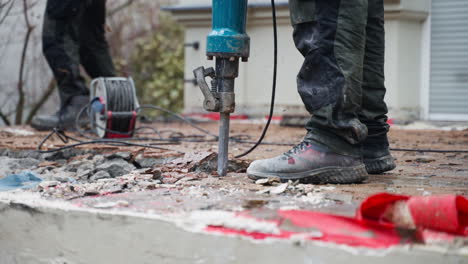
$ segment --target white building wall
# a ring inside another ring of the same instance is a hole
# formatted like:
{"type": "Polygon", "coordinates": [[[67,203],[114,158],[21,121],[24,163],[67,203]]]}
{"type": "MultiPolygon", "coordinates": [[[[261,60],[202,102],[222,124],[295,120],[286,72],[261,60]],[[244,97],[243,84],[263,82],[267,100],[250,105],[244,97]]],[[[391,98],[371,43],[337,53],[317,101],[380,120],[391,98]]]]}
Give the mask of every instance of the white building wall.
{"type": "MultiPolygon", "coordinates": [[[[431,0],[385,0],[386,16],[386,83],[388,91],[387,102],[390,109],[390,117],[401,120],[421,118],[421,114],[427,110],[423,108],[421,97],[422,86],[427,84],[422,82],[422,37],[423,27],[428,15],[431,0]]],[[[251,57],[248,63],[242,63],[240,74],[236,87],[237,114],[246,114],[261,116],[268,113],[271,90],[273,51],[271,12],[268,5],[264,8],[256,8],[249,11],[247,31],[251,38],[251,57]]],[[[292,39],[292,28],[289,21],[288,7],[280,4],[278,8],[279,52],[277,106],[275,115],[306,113],[296,87],[296,76],[302,63],[302,58],[300,54],[295,48],[292,39]]],[[[176,17],[187,28],[186,42],[199,41],[201,45],[199,50],[194,50],[189,47],[186,51],[186,79],[193,79],[192,70],[202,65],[207,66],[213,66],[212,62],[207,61],[205,56],[206,38],[211,26],[211,17],[210,10],[201,8],[196,10],[185,10],[173,11],[176,17]]],[[[185,93],[185,111],[190,113],[197,112],[203,112],[201,93],[195,85],[187,83],[185,93]]],[[[197,1],[193,0],[180,1],[179,7],[210,6],[211,0],[197,1]]],[[[254,2],[268,4],[269,0],[259,0],[254,2]]]]}
{"type": "Polygon", "coordinates": [[[387,96],[386,100],[390,110],[390,114],[392,118],[401,119],[419,119],[424,111],[421,102],[422,90],[421,88],[423,84],[421,79],[422,69],[421,49],[422,35],[422,22],[398,20],[386,20],[387,41],[386,39],[386,76],[387,96]]]}

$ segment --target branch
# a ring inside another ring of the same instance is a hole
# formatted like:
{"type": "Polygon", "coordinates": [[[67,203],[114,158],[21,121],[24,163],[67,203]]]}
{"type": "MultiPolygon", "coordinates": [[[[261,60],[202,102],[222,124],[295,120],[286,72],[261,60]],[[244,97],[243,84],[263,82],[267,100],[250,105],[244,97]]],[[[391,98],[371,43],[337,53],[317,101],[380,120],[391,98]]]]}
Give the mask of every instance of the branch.
{"type": "Polygon", "coordinates": [[[127,1],[107,12],[107,16],[111,17],[112,16],[121,11],[125,9],[131,5],[136,1],[133,0],[127,0],[127,1]]]}
{"type": "Polygon", "coordinates": [[[12,4],[13,2],[13,0],[8,0],[4,2],[0,2],[0,11],[4,10],[2,9],[6,7],[7,7],[7,6],[12,4]]]}
{"type": "Polygon", "coordinates": [[[9,0],[4,3],[0,3],[0,12],[3,12],[3,9],[6,8],[5,12],[2,14],[0,14],[0,24],[2,24],[8,16],[13,7],[14,2],[12,1],[14,0],[9,0]]]}
{"type": "Polygon", "coordinates": [[[11,123],[6,115],[1,111],[0,112],[0,117],[3,121],[5,124],[5,125],[10,126],[11,124],[11,123]]]}
{"type": "Polygon", "coordinates": [[[0,2],[0,11],[2,9],[10,3],[12,2],[12,0],[8,0],[4,2],[0,2]]]}
{"type": "Polygon", "coordinates": [[[30,40],[32,33],[36,26],[31,25],[28,12],[29,10],[28,4],[28,0],[23,0],[23,14],[27,29],[26,34],[23,45],[21,58],[20,63],[19,75],[17,87],[18,95],[19,99],[17,105],[15,121],[16,126],[22,123],[24,107],[25,102],[24,81],[24,73],[26,62],[27,52],[30,40]]]}
{"type": "Polygon", "coordinates": [[[56,83],[54,78],[53,77],[50,81],[46,91],[43,94],[39,100],[35,103],[28,116],[26,120],[26,124],[30,124],[32,120],[37,113],[38,111],[45,103],[52,94],[55,88],[56,83]]]}

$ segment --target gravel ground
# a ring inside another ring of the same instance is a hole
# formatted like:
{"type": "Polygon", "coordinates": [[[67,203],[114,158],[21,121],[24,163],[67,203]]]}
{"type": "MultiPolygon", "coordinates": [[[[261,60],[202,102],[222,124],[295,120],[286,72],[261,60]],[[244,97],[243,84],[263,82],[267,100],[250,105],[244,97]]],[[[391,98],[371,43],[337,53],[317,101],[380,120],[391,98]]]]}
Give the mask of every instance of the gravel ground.
{"type": "MultiPolygon", "coordinates": [[[[291,146],[264,145],[245,159],[232,161],[231,172],[227,177],[218,177],[214,172],[216,157],[217,142],[190,143],[162,146],[171,150],[157,150],[138,147],[123,147],[99,145],[83,146],[79,148],[51,154],[40,154],[33,150],[47,133],[38,133],[26,127],[17,127],[9,130],[0,130],[0,177],[26,170],[36,172],[44,181],[31,192],[39,192],[44,197],[52,199],[66,199],[79,206],[99,208],[123,208],[140,212],[173,213],[190,210],[212,210],[216,209],[232,211],[262,207],[275,209],[284,208],[311,209],[352,216],[357,205],[368,196],[380,192],[385,192],[412,195],[453,194],[468,195],[468,153],[393,152],[398,164],[397,169],[384,175],[371,175],[367,182],[357,185],[304,185],[292,182],[284,184],[274,182],[254,182],[246,177],[245,169],[253,159],[271,157],[287,150],[291,146]]],[[[453,150],[468,150],[468,131],[410,130],[393,128],[390,134],[392,148],[407,148],[453,150]]],[[[265,140],[269,142],[298,143],[304,135],[304,129],[280,127],[274,124],[265,140]]],[[[263,124],[233,123],[231,134],[255,141],[261,131],[263,124]]],[[[155,129],[180,132],[186,135],[200,135],[199,131],[182,124],[153,124],[155,129]]],[[[231,149],[233,156],[249,148],[249,144],[232,143],[231,149]]],[[[45,146],[50,148],[65,146],[58,138],[54,137],[45,146]]],[[[217,123],[201,125],[213,133],[217,132],[217,123]]],[[[155,137],[152,133],[144,137],[155,137]]],[[[169,131],[162,134],[168,136],[169,131]]]]}

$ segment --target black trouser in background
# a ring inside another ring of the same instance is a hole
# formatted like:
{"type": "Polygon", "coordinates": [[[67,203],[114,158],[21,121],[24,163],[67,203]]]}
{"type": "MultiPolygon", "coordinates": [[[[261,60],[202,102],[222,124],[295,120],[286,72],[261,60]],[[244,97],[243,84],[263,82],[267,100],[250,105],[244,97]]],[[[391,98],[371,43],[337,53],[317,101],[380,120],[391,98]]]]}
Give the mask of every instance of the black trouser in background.
{"type": "Polygon", "coordinates": [[[108,44],[105,37],[105,30],[106,0],[48,0],[44,21],[43,34],[43,52],[52,70],[58,85],[62,107],[68,104],[73,96],[88,95],[89,91],[86,86],[84,79],[80,74],[80,64],[82,65],[91,78],[115,76],[115,69],[110,54],[108,44]]]}

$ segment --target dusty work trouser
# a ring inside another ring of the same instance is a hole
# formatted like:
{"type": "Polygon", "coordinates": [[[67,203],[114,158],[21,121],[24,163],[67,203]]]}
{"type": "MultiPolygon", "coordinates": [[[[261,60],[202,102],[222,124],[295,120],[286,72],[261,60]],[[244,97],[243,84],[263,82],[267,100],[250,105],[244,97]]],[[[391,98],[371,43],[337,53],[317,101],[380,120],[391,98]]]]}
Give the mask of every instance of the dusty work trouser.
{"type": "Polygon", "coordinates": [[[53,72],[58,84],[60,97],[62,106],[67,105],[74,96],[88,95],[89,91],[86,86],[84,79],[80,74],[80,63],[92,78],[103,77],[110,77],[115,76],[115,69],[109,51],[108,44],[105,38],[105,28],[106,0],[48,0],[44,21],[43,34],[43,52],[53,72]]]}
{"type": "Polygon", "coordinates": [[[387,107],[384,101],[386,90],[384,83],[384,55],[385,51],[384,12],[383,0],[290,0],[290,8],[292,21],[294,28],[294,40],[297,48],[306,59],[298,75],[298,90],[307,109],[313,115],[306,127],[308,132],[305,140],[324,145],[341,154],[358,155],[361,144],[367,141],[382,141],[382,145],[388,144],[386,137],[388,131],[387,118],[387,107]]]}

